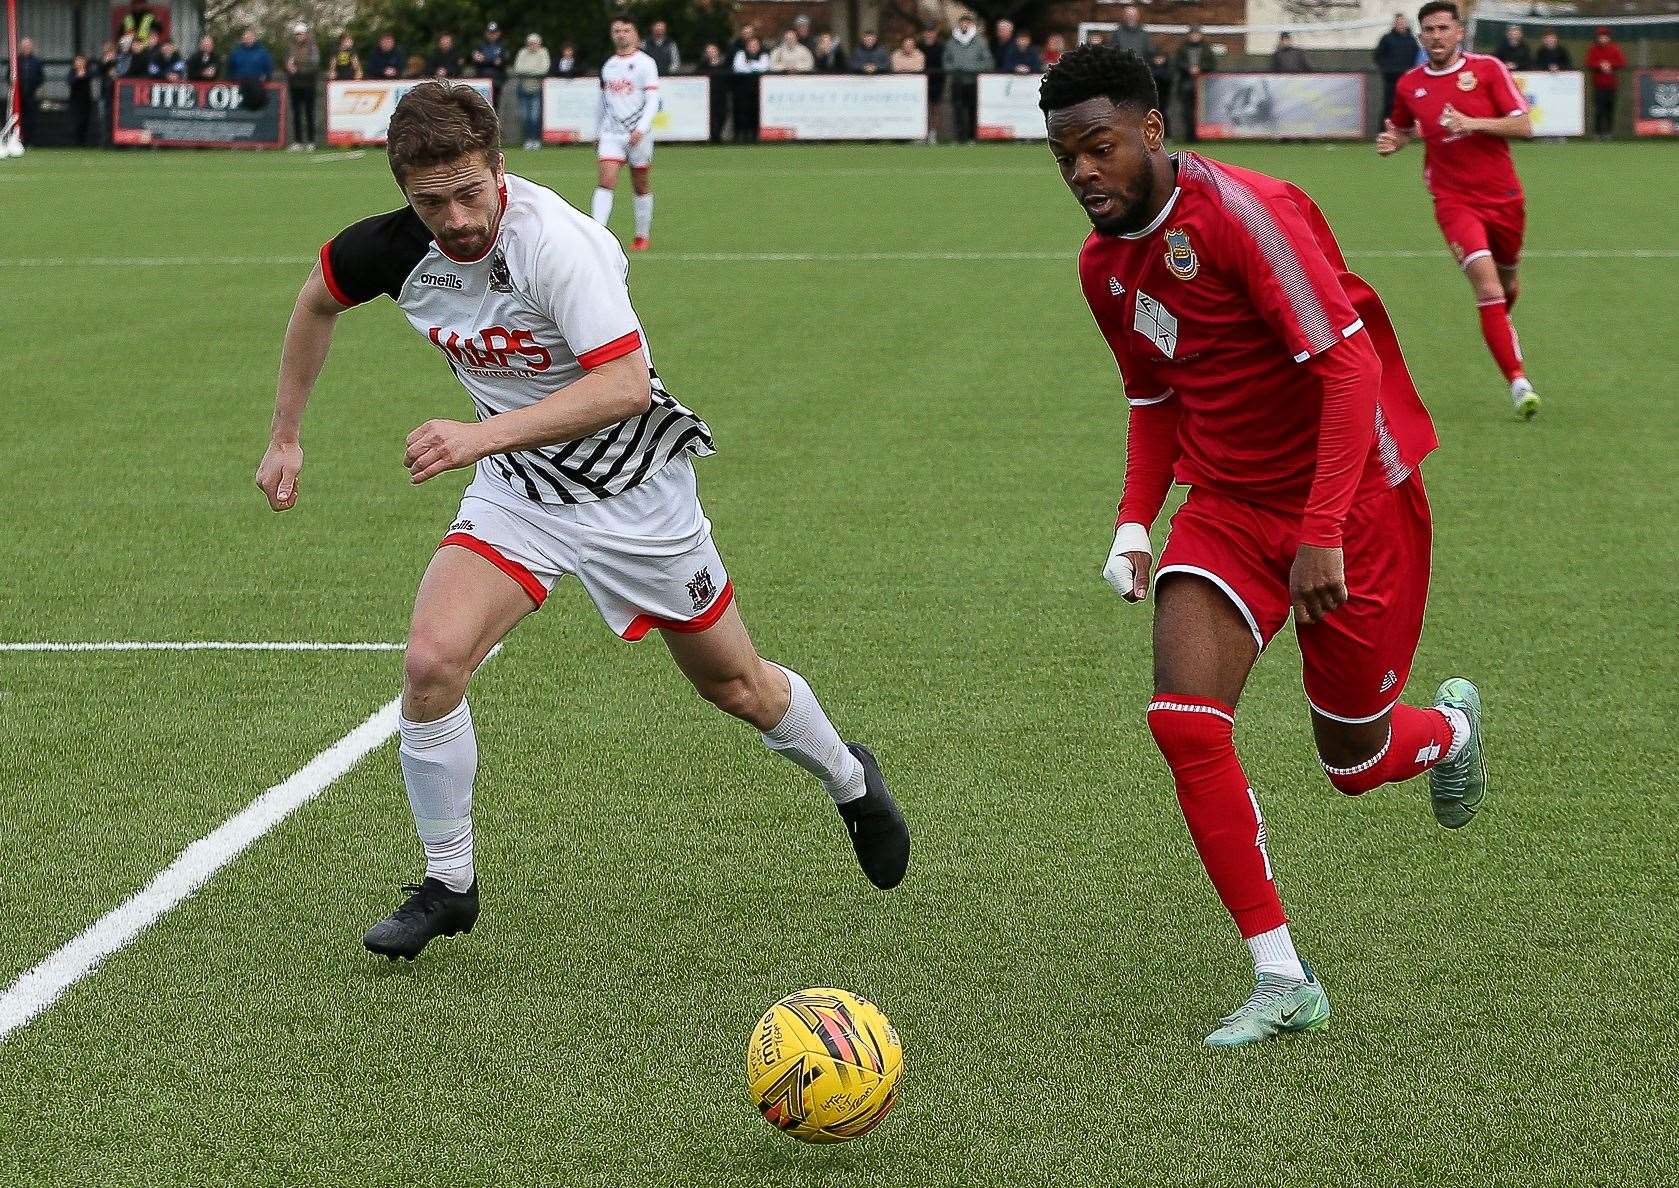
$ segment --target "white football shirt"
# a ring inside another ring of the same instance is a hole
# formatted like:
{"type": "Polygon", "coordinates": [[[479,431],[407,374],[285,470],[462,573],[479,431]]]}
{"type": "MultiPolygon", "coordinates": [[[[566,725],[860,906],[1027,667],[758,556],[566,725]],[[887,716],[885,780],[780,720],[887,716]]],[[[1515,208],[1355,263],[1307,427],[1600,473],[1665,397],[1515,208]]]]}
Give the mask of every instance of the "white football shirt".
{"type": "Polygon", "coordinates": [[[628,296],[626,257],[614,236],[547,188],[508,173],[499,232],[489,252],[475,261],[449,258],[410,207],[355,223],[322,247],[321,268],[329,291],[344,305],[359,305],[383,293],[394,299],[415,329],[439,350],[470,395],[480,419],[530,405],[580,380],[590,369],[642,349],[652,374],[653,402],[648,411],[576,441],[484,458],[477,469],[537,502],[572,504],[607,498],[637,485],[679,453],[710,454],[714,447],[709,427],[665,390],[652,368],[652,354],[628,296]]]}
{"type": "Polygon", "coordinates": [[[626,136],[635,131],[650,132],[658,107],[658,70],[652,58],[639,49],[628,55],[613,55],[603,64],[600,74],[601,93],[599,131],[601,135],[626,136]]]}

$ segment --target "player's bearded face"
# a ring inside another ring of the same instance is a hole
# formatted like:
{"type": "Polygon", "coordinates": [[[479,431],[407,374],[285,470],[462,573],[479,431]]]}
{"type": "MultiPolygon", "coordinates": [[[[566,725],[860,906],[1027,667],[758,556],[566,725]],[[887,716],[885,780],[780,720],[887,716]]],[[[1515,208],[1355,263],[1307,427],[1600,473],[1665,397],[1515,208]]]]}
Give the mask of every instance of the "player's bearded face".
{"type": "Polygon", "coordinates": [[[501,196],[502,170],[499,158],[493,166],[475,153],[452,162],[415,169],[408,176],[403,188],[412,208],[448,255],[461,260],[475,260],[487,253],[498,231],[502,210],[501,196]]]}
{"type": "Polygon", "coordinates": [[[1143,229],[1156,212],[1155,178],[1151,157],[1162,149],[1163,127],[1156,112],[1141,114],[1114,106],[1107,98],[1097,98],[1049,113],[1048,141],[1064,180],[1080,203],[1095,229],[1103,235],[1120,235],[1143,229]]]}
{"type": "Polygon", "coordinates": [[[1436,67],[1444,66],[1456,58],[1463,36],[1463,26],[1448,14],[1434,13],[1425,18],[1420,26],[1419,37],[1432,65],[1436,67]]]}

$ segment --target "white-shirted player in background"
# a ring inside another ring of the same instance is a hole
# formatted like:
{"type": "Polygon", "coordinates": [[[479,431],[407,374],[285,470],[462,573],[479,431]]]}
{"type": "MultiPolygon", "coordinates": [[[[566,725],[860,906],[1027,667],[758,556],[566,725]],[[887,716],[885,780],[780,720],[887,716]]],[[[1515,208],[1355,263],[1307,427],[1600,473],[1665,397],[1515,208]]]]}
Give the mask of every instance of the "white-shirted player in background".
{"type": "Polygon", "coordinates": [[[640,50],[638,27],[627,17],[617,17],[610,26],[615,52],[602,66],[600,76],[601,95],[598,123],[598,179],[591,206],[593,218],[603,226],[609,222],[621,165],[629,163],[633,193],[635,235],[631,250],[648,250],[654,201],[651,184],[653,146],[652,125],[659,106],[658,70],[652,58],[640,50]]]}
{"type": "Polygon", "coordinates": [[[871,752],[841,739],[803,677],[756,654],[700,504],[690,456],[713,452],[709,427],[662,388],[627,291],[627,259],[613,236],[547,189],[503,171],[496,114],[476,91],[427,81],[402,98],[387,139],[391,166],[409,205],[356,223],[328,242],[298,298],[285,335],[270,442],[256,479],[276,512],[295,507],[301,466],[300,423],[340,314],[381,294],[392,296],[415,329],[438,348],[475,403],[476,421],[430,420],[408,435],[405,457],[413,483],[476,464],[476,474],[418,589],[405,658],[399,757],[414,821],[426,855],[426,874],[394,913],[367,932],[365,946],[378,954],[412,959],[433,937],[469,931],[479,914],[470,802],[479,753],[464,691],[475,668],[565,573],[575,574],[609,626],[630,641],[659,629],[678,665],[706,700],[759,728],[766,745],[817,777],[838,807],[864,872],[878,888],[897,886],[907,869],[910,837],[871,752]]]}

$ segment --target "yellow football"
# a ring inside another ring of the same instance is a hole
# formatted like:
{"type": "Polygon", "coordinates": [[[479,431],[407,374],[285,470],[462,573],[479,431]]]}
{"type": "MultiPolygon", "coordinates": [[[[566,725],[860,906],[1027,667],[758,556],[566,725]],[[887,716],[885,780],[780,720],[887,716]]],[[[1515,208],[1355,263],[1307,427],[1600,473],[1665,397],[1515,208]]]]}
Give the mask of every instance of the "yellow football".
{"type": "Polygon", "coordinates": [[[812,988],[785,997],[769,1009],[754,1027],[746,1054],[747,1081],[752,1099],[768,1122],[801,1141],[816,1143],[844,1142],[866,1134],[883,1120],[896,1101],[903,1067],[901,1046],[895,1029],[875,1004],[855,994],[832,988],[812,988]]]}

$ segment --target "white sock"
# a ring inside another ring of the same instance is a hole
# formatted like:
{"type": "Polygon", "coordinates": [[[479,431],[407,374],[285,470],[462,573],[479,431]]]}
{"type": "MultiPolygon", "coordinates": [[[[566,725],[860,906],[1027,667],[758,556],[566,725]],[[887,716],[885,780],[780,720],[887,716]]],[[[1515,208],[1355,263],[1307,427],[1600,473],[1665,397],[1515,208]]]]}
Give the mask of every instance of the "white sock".
{"type": "Polygon", "coordinates": [[[472,792],[477,763],[477,745],[469,708],[465,699],[441,719],[422,723],[400,718],[399,757],[416,830],[424,847],[427,861],[426,874],[455,891],[466,891],[475,881],[473,833],[471,817],[472,792]]]}
{"type": "Polygon", "coordinates": [[[776,665],[787,677],[790,688],[790,705],[781,721],[769,731],[762,734],[765,745],[816,776],[837,805],[862,797],[866,792],[863,766],[844,744],[804,678],[792,670],[776,665]]]}
{"type": "Polygon", "coordinates": [[[1462,711],[1450,706],[1437,706],[1441,713],[1445,716],[1453,731],[1453,740],[1441,762],[1455,759],[1469,739],[1471,730],[1467,715],[1462,711]]]}
{"type": "Polygon", "coordinates": [[[1296,952],[1288,927],[1284,925],[1246,940],[1253,957],[1256,974],[1270,973],[1297,980],[1305,980],[1304,969],[1296,952]]]}
{"type": "Polygon", "coordinates": [[[593,194],[591,209],[593,219],[598,223],[606,225],[610,218],[614,203],[614,191],[597,187],[593,194]]]}
{"type": "Polygon", "coordinates": [[[654,197],[652,193],[642,195],[635,195],[633,199],[635,234],[637,238],[649,238],[653,211],[654,197]]]}

